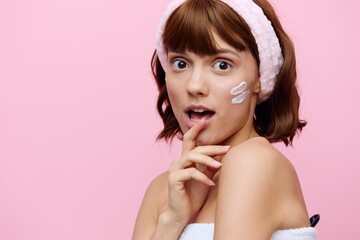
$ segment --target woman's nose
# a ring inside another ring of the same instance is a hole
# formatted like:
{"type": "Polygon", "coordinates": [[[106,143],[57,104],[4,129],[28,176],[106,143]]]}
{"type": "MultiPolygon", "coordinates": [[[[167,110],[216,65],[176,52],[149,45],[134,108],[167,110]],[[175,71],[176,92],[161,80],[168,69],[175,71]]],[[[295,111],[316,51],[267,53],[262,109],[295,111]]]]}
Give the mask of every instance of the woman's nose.
{"type": "Polygon", "coordinates": [[[208,80],[205,72],[201,69],[194,69],[194,70],[190,76],[187,85],[187,91],[189,95],[196,96],[204,96],[208,95],[208,90],[209,92],[208,85],[208,80]]]}

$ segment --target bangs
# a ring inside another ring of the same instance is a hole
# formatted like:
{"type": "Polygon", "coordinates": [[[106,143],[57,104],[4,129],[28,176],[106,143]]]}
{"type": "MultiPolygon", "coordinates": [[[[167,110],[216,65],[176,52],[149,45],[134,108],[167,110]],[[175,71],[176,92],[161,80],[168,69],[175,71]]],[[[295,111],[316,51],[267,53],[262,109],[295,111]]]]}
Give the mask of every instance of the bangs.
{"type": "Polygon", "coordinates": [[[254,37],[252,35],[250,29],[244,20],[232,9],[227,5],[221,1],[203,0],[189,0],[178,7],[170,16],[166,24],[163,36],[163,41],[166,51],[170,51],[182,52],[189,51],[201,56],[206,55],[213,55],[218,53],[219,49],[213,37],[213,33],[217,34],[226,42],[238,50],[243,51],[250,49],[256,60],[258,60],[257,48],[254,37]],[[251,50],[251,46],[255,47],[255,53],[251,50]]]}

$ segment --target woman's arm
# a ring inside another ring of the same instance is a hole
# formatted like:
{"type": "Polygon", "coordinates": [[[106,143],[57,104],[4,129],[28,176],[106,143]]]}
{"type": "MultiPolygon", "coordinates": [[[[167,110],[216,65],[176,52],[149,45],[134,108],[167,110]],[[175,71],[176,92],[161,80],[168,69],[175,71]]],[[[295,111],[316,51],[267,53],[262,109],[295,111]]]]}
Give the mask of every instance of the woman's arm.
{"type": "Polygon", "coordinates": [[[183,227],[175,222],[171,216],[169,216],[167,211],[162,210],[163,206],[162,205],[167,199],[167,193],[168,195],[167,186],[168,172],[165,172],[153,180],[149,186],[146,192],[139,211],[136,221],[135,225],[132,240],[157,239],[177,239],[181,232],[183,227]]]}
{"type": "Polygon", "coordinates": [[[167,174],[163,173],[152,181],[147,190],[145,194],[139,211],[137,217],[133,233],[133,240],[142,239],[150,239],[155,229],[157,224],[158,214],[158,210],[160,206],[161,202],[166,194],[164,191],[166,191],[166,184],[167,174]]]}
{"type": "Polygon", "coordinates": [[[184,135],[182,155],[180,159],[174,161],[169,169],[168,173],[164,174],[154,181],[149,187],[145,195],[136,223],[134,231],[133,239],[165,239],[169,240],[178,238],[192,216],[200,210],[203,205],[208,193],[209,187],[214,185],[212,179],[217,169],[221,168],[221,164],[212,157],[221,156],[227,152],[229,148],[225,146],[195,146],[195,140],[199,133],[205,126],[204,120],[201,120],[196,124],[184,135]],[[202,166],[200,170],[196,166],[202,166]],[[155,200],[159,198],[163,200],[155,200]]]}
{"type": "Polygon", "coordinates": [[[220,170],[218,200],[216,212],[215,229],[215,239],[228,240],[228,239],[247,240],[268,240],[274,231],[285,226],[299,227],[308,224],[306,209],[304,205],[300,188],[297,179],[296,174],[288,160],[279,152],[270,145],[265,139],[259,138],[255,138],[233,148],[224,156],[222,169],[220,170]],[[291,218],[298,219],[300,216],[301,221],[296,220],[292,222],[291,218]],[[287,217],[299,213],[299,216],[287,217]],[[287,226],[284,221],[289,221],[287,226]]]}

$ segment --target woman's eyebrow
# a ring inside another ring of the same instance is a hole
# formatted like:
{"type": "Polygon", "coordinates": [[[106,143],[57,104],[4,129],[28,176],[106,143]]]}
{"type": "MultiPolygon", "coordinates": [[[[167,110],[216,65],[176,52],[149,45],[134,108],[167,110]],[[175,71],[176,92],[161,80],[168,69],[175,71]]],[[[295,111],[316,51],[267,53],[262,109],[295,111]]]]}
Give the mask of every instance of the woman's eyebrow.
{"type": "Polygon", "coordinates": [[[217,49],[216,54],[218,54],[229,53],[234,55],[240,58],[241,57],[239,53],[239,52],[229,49],[217,49]]]}

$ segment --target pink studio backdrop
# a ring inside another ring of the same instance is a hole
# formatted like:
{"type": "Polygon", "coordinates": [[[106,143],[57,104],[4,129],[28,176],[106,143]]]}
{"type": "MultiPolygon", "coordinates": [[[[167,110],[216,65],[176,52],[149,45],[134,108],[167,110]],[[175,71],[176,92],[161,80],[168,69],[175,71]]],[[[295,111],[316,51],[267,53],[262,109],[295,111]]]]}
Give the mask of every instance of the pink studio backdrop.
{"type": "MultiPolygon", "coordinates": [[[[155,111],[156,88],[151,78],[149,64],[154,46],[156,26],[168,0],[145,1],[94,0],[0,0],[0,240],[110,239],[130,239],[137,212],[145,190],[151,179],[166,169],[171,161],[178,156],[180,143],[176,142],[170,147],[163,143],[155,143],[155,137],[161,127],[161,122],[155,111]]],[[[360,5],[358,1],[312,0],[291,1],[283,0],[272,0],[284,24],[294,40],[298,55],[299,79],[302,98],[302,116],[310,122],[293,148],[284,150],[298,170],[310,214],[320,213],[322,218],[318,226],[319,239],[354,239],[358,234],[360,153],[358,142],[360,116],[358,106],[360,85],[358,76],[360,5]]]]}

